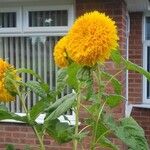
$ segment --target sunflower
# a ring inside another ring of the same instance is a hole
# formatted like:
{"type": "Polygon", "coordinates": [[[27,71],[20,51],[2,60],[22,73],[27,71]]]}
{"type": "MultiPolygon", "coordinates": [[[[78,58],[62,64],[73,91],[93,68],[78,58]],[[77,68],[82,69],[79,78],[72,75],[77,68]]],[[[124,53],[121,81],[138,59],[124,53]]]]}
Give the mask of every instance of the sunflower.
{"type": "Polygon", "coordinates": [[[14,66],[12,66],[5,61],[0,58],[0,101],[4,102],[8,102],[14,100],[15,98],[15,94],[14,96],[15,90],[14,85],[10,90],[10,86],[8,85],[12,85],[12,84],[8,82],[6,78],[8,74],[11,75],[11,78],[14,79],[18,80],[19,78],[16,74],[16,70],[12,67],[14,66]],[[11,91],[13,92],[10,92],[11,91]]]}
{"type": "Polygon", "coordinates": [[[66,36],[65,36],[59,40],[55,46],[53,56],[54,54],[54,59],[56,64],[61,68],[67,67],[68,66],[68,62],[66,50],[67,41],[68,37],[66,36]]]}
{"type": "Polygon", "coordinates": [[[66,47],[68,56],[74,61],[79,64],[85,66],[92,66],[99,62],[103,63],[105,60],[109,59],[111,53],[118,45],[118,41],[117,28],[114,21],[103,13],[99,13],[98,11],[94,11],[94,12],[87,13],[77,19],[74,24],[70,30],[68,34],[68,41],[66,47]]]}

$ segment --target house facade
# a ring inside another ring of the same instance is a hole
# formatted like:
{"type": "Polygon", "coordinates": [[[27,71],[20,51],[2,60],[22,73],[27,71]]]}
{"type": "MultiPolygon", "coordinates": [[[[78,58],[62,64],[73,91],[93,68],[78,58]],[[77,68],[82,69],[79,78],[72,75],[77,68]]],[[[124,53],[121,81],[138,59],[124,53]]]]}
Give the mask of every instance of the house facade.
{"type": "MultiPolygon", "coordinates": [[[[60,0],[0,0],[0,57],[1,57],[7,60],[17,68],[24,67],[32,69],[41,75],[45,82],[49,83],[50,87],[53,88],[56,86],[56,73],[58,68],[54,65],[53,54],[53,48],[55,44],[62,36],[66,34],[75,19],[82,14],[95,10],[105,13],[115,20],[118,28],[119,40],[119,45],[121,53],[125,58],[143,67],[149,71],[150,69],[150,4],[149,0],[60,0]]],[[[150,83],[143,77],[137,73],[129,71],[121,73],[118,77],[123,84],[123,93],[126,97],[127,101],[121,104],[114,112],[117,117],[132,115],[140,125],[144,128],[148,142],[150,143],[150,83]]],[[[37,150],[38,142],[32,130],[28,125],[11,120],[6,120],[0,123],[0,150],[4,150],[7,144],[14,144],[17,150],[23,150],[23,147],[28,144],[32,146],[33,149],[37,150]]],[[[60,145],[46,135],[45,140],[46,150],[72,150],[72,145],[70,144],[60,145]]],[[[23,115],[24,112],[17,98],[16,101],[7,105],[11,112],[15,112],[18,114],[23,115]]],[[[116,72],[114,64],[109,60],[106,64],[106,70],[112,73],[116,72]]],[[[31,98],[26,100],[26,105],[30,108],[36,103],[34,94],[29,97],[31,98]]],[[[127,148],[119,141],[112,137],[113,142],[119,144],[121,150],[126,150],[127,148]]],[[[24,81],[31,80],[35,80],[31,76],[23,74],[22,77],[24,81]]],[[[74,122],[74,114],[69,112],[68,117],[73,125],[74,122]]],[[[84,148],[88,150],[89,141],[87,138],[84,142],[84,148]]],[[[82,125],[82,121],[86,114],[81,110],[80,120],[82,125]]],[[[70,92],[68,88],[62,95],[62,96],[70,92]]],[[[42,116],[40,116],[37,121],[42,123],[42,116]]]]}

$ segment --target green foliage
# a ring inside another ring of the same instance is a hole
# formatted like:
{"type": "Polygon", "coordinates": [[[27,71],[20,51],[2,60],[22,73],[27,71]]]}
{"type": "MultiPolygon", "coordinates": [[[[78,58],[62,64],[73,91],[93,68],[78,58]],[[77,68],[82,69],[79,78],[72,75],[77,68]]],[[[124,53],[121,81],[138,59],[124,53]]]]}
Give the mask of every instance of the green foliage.
{"type": "Polygon", "coordinates": [[[67,69],[65,68],[61,68],[63,69],[59,69],[57,73],[57,91],[60,92],[63,90],[65,89],[63,88],[65,88],[67,84],[67,80],[68,76],[67,73],[67,69]]]}
{"type": "Polygon", "coordinates": [[[74,131],[74,127],[72,127],[66,123],[61,122],[57,119],[53,119],[55,120],[48,120],[48,124],[47,125],[46,130],[50,136],[54,138],[54,139],[60,143],[65,143],[70,141],[71,140],[72,140],[73,135],[74,131]]]}
{"type": "Polygon", "coordinates": [[[53,109],[55,110],[51,112],[51,111],[50,112],[50,114],[46,117],[45,121],[45,125],[47,125],[47,123],[51,120],[57,119],[57,118],[63,114],[72,107],[74,103],[76,98],[76,94],[72,93],[72,94],[67,95],[59,100],[58,104],[56,100],[56,104],[55,102],[54,105],[53,105],[48,109],[50,110],[53,108],[57,107],[55,108],[57,109],[53,109]],[[63,103],[60,103],[61,102],[63,103]]]}
{"type": "Polygon", "coordinates": [[[7,144],[6,146],[6,150],[15,150],[15,146],[11,144],[7,144]]]}
{"type": "Polygon", "coordinates": [[[42,113],[43,113],[46,108],[49,107],[50,103],[50,100],[44,99],[42,99],[38,101],[31,109],[29,113],[30,113],[30,118],[32,122],[42,113]]]}
{"type": "Polygon", "coordinates": [[[43,98],[46,98],[47,97],[47,93],[44,88],[43,88],[41,83],[36,81],[28,81],[26,84],[27,87],[37,95],[43,98]]]}
{"type": "Polygon", "coordinates": [[[67,82],[70,87],[76,90],[78,89],[78,83],[77,74],[80,68],[80,66],[74,63],[72,63],[67,69],[68,79],[67,77],[67,82]]]}
{"type": "Polygon", "coordinates": [[[149,150],[148,144],[145,138],[144,132],[143,130],[132,117],[126,118],[121,119],[117,124],[112,117],[107,117],[107,119],[105,121],[106,124],[115,135],[120,139],[132,150],[149,150]]]}
{"type": "Polygon", "coordinates": [[[98,144],[103,147],[105,148],[109,148],[113,150],[118,150],[120,149],[107,138],[105,136],[101,136],[98,141],[98,144]]]}
{"type": "Polygon", "coordinates": [[[7,109],[6,105],[2,104],[0,104],[0,110],[3,110],[8,112],[8,107],[7,109]]]}
{"type": "Polygon", "coordinates": [[[18,70],[17,68],[17,73],[22,74],[20,73],[25,73],[30,74],[35,77],[40,81],[43,82],[43,79],[36,73],[32,70],[24,68],[19,68],[18,70]]]}
{"type": "Polygon", "coordinates": [[[103,97],[106,101],[107,105],[111,107],[112,108],[116,107],[117,106],[121,103],[123,99],[124,99],[126,98],[121,95],[111,94],[109,95],[103,95],[103,97]]]}
{"type": "Polygon", "coordinates": [[[27,116],[22,117],[18,115],[17,115],[14,113],[7,111],[3,109],[0,109],[0,120],[11,119],[24,122],[27,123],[28,123],[28,121],[26,117],[27,116]]]}
{"type": "Polygon", "coordinates": [[[101,73],[102,77],[103,78],[107,80],[108,82],[109,80],[112,85],[116,94],[121,95],[122,90],[122,86],[120,82],[112,75],[106,72],[102,71],[101,73]]]}

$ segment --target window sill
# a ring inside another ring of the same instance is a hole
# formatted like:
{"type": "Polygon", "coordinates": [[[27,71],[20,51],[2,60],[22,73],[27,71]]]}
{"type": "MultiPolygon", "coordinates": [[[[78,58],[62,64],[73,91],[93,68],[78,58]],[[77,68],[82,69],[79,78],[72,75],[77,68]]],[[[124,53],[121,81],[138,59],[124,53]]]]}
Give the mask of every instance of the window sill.
{"type": "MultiPolygon", "coordinates": [[[[67,117],[69,121],[65,120],[63,116],[61,116],[58,118],[61,122],[65,122],[69,124],[70,125],[75,125],[75,114],[74,113],[71,115],[66,115],[66,117],[67,117]]],[[[43,114],[39,115],[39,116],[36,120],[37,123],[39,124],[43,124],[44,122],[44,120],[45,114],[43,114]]],[[[6,120],[2,120],[1,122],[14,123],[25,123],[23,122],[11,119],[4,119],[6,120]]],[[[25,116],[25,113],[15,113],[20,116],[25,116]]]]}
{"type": "Polygon", "coordinates": [[[130,104],[126,106],[126,117],[129,117],[131,115],[133,107],[134,108],[141,108],[150,109],[150,104],[146,104],[145,103],[141,104],[130,104]]]}

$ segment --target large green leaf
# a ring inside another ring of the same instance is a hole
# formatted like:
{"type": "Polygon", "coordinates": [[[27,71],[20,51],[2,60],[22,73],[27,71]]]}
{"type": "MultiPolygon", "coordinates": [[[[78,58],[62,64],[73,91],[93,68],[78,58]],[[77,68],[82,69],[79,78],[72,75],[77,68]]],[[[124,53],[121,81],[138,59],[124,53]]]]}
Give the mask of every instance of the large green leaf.
{"type": "Polygon", "coordinates": [[[74,133],[74,128],[72,127],[67,123],[63,123],[61,122],[57,119],[53,120],[49,120],[48,123],[46,130],[47,132],[50,136],[50,137],[54,138],[57,142],[61,143],[65,143],[71,141],[74,133]]]}
{"type": "Polygon", "coordinates": [[[60,92],[64,89],[67,84],[67,79],[68,77],[67,72],[67,68],[61,68],[63,69],[59,69],[57,73],[57,91],[60,92]]]}
{"type": "Polygon", "coordinates": [[[71,94],[68,94],[59,99],[58,99],[46,109],[45,108],[45,112],[52,112],[53,111],[59,106],[66,100],[71,98],[74,97],[75,94],[73,93],[69,93],[71,94]]]}
{"type": "Polygon", "coordinates": [[[14,113],[9,112],[2,109],[1,111],[0,109],[0,120],[11,119],[18,121],[19,121],[23,122],[28,123],[26,116],[22,117],[18,115],[17,115],[14,113]]]}
{"type": "Polygon", "coordinates": [[[130,149],[131,150],[149,150],[149,147],[145,137],[143,129],[142,129],[132,117],[126,118],[121,119],[120,122],[116,123],[115,122],[112,118],[113,117],[108,117],[105,121],[106,125],[111,129],[109,130],[112,130],[114,134],[126,144],[130,149]]]}
{"type": "Polygon", "coordinates": [[[149,80],[150,80],[150,73],[145,70],[141,67],[131,62],[124,59],[123,58],[125,66],[128,70],[135,71],[143,75],[149,80]]]}
{"type": "Polygon", "coordinates": [[[43,79],[36,73],[32,70],[24,68],[19,68],[21,69],[17,69],[17,73],[28,73],[34,76],[42,82],[43,82],[43,79]]]}
{"type": "MultiPolygon", "coordinates": [[[[68,98],[67,95],[64,100],[63,98],[63,102],[60,104],[59,102],[59,105],[56,109],[55,108],[53,112],[48,115],[45,121],[45,125],[49,120],[53,120],[64,114],[66,111],[72,107],[74,103],[76,98],[76,94],[74,92],[70,98],[70,94],[68,98]]],[[[56,104],[55,102],[55,107],[58,103],[56,104]]],[[[50,108],[54,108],[54,104],[53,107],[50,108]]]]}
{"type": "Polygon", "coordinates": [[[123,99],[124,99],[126,98],[121,95],[111,94],[109,95],[104,95],[103,97],[106,101],[107,105],[112,108],[117,106],[121,103],[123,99]]]}
{"type": "Polygon", "coordinates": [[[26,84],[27,87],[30,88],[31,92],[32,91],[37,95],[43,98],[46,98],[47,97],[47,93],[43,88],[43,87],[39,82],[35,81],[28,81],[26,84]]]}
{"type": "Polygon", "coordinates": [[[111,55],[112,60],[116,63],[119,64],[123,65],[123,67],[124,67],[128,70],[135,71],[143,75],[149,80],[150,80],[150,73],[148,72],[140,66],[136,65],[136,64],[129,61],[123,58],[119,52],[120,51],[114,51],[111,55]]]}
{"type": "Polygon", "coordinates": [[[121,83],[112,75],[109,74],[109,73],[102,71],[101,73],[103,78],[106,79],[108,80],[106,81],[110,81],[113,86],[114,90],[116,94],[121,95],[122,87],[121,83]]]}
{"type": "Polygon", "coordinates": [[[36,118],[42,113],[43,113],[46,108],[49,107],[50,103],[50,100],[44,99],[42,99],[37,102],[36,103],[31,109],[29,113],[30,113],[30,117],[32,122],[35,121],[36,118]]]}
{"type": "Polygon", "coordinates": [[[98,144],[103,147],[105,148],[109,148],[113,150],[119,150],[118,147],[109,140],[104,136],[101,136],[98,141],[98,144]]]}

